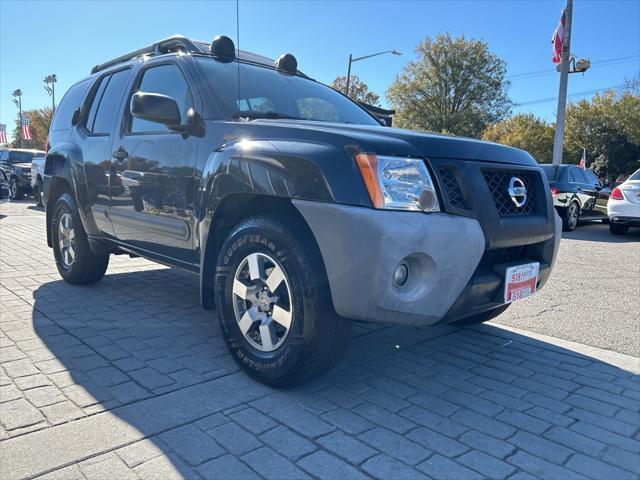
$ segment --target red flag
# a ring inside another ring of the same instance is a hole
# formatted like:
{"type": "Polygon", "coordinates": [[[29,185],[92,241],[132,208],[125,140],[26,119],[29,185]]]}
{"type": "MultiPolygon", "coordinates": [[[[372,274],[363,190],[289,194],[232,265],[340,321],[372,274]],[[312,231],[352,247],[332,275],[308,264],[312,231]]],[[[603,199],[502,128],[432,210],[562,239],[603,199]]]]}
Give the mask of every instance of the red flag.
{"type": "Polygon", "coordinates": [[[553,34],[552,39],[553,49],[552,60],[554,64],[560,64],[562,60],[562,53],[565,37],[565,10],[563,9],[560,21],[556,29],[553,34]]]}
{"type": "Polygon", "coordinates": [[[30,123],[29,117],[26,114],[22,116],[21,127],[21,131],[23,140],[28,140],[26,141],[32,140],[29,127],[30,123]]]}
{"type": "Polygon", "coordinates": [[[583,152],[579,165],[582,169],[586,168],[586,150],[587,149],[583,148],[583,152]]]}

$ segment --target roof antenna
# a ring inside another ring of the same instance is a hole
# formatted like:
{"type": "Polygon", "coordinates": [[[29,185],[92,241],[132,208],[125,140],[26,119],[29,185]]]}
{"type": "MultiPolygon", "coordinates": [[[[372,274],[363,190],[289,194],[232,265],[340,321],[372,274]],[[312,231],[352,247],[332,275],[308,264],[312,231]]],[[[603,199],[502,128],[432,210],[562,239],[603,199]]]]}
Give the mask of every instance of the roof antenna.
{"type": "Polygon", "coordinates": [[[238,112],[239,114],[241,111],[241,100],[240,77],[240,64],[239,60],[240,54],[240,43],[239,20],[239,0],[236,0],[236,38],[237,36],[236,43],[237,53],[236,57],[237,69],[237,80],[238,100],[237,104],[238,112]]]}

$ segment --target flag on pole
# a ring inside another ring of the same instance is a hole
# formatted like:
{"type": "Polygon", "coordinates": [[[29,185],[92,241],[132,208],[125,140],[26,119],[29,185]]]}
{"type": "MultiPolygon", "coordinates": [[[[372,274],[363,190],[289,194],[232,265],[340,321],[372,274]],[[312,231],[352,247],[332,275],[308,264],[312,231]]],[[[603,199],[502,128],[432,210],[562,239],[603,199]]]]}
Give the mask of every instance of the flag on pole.
{"type": "Polygon", "coordinates": [[[4,124],[0,124],[0,144],[6,144],[8,143],[7,140],[6,125],[4,124]]]}
{"type": "Polygon", "coordinates": [[[562,53],[564,44],[565,36],[565,10],[563,9],[560,21],[556,29],[553,34],[551,42],[553,45],[553,49],[552,60],[555,65],[560,64],[562,60],[562,53]]]}
{"type": "Polygon", "coordinates": [[[23,140],[28,140],[26,141],[32,140],[32,139],[29,126],[30,124],[30,120],[28,116],[29,115],[23,114],[21,122],[21,131],[23,140]]]}
{"type": "Polygon", "coordinates": [[[583,153],[580,161],[579,166],[584,169],[586,168],[586,148],[583,148],[583,153]]]}

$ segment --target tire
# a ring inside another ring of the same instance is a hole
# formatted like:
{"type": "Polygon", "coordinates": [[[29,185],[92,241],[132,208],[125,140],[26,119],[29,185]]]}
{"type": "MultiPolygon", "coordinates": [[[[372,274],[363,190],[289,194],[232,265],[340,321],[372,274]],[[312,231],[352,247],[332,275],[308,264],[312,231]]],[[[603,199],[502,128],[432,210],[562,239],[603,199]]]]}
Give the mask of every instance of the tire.
{"type": "Polygon", "coordinates": [[[217,263],[215,283],[215,297],[216,307],[225,341],[234,359],[247,374],[264,384],[278,388],[294,385],[322,375],[337,363],[350,337],[351,321],[338,316],[333,309],[323,263],[316,245],[308,235],[282,221],[270,217],[259,216],[246,219],[234,227],[223,245],[217,263]],[[261,278],[251,274],[252,264],[255,272],[260,272],[261,278]],[[278,287],[272,290],[266,285],[278,287]]]}
{"type": "Polygon", "coordinates": [[[16,178],[14,176],[10,181],[10,195],[9,199],[13,201],[22,199],[23,195],[22,189],[18,186],[18,182],[16,178]]]}
{"type": "Polygon", "coordinates": [[[474,325],[486,322],[491,320],[506,311],[510,304],[505,304],[494,309],[478,314],[467,317],[452,323],[456,324],[454,325],[467,326],[474,325]]]}
{"type": "Polygon", "coordinates": [[[43,206],[42,199],[42,183],[39,179],[33,187],[33,196],[36,203],[36,205],[41,207],[43,206]]]}
{"type": "Polygon", "coordinates": [[[609,229],[611,234],[616,235],[624,235],[628,233],[629,227],[625,225],[622,225],[611,222],[609,225],[609,229]]]}
{"type": "Polygon", "coordinates": [[[76,285],[83,285],[97,282],[104,276],[109,262],[109,254],[96,254],[92,251],[82,224],[75,201],[69,194],[65,193],[56,202],[54,206],[51,225],[54,256],[59,273],[66,282],[76,285]]]}
{"type": "Polygon", "coordinates": [[[574,201],[566,208],[562,217],[563,227],[563,231],[573,231],[577,227],[579,220],[579,214],[580,208],[577,202],[574,201]]]}

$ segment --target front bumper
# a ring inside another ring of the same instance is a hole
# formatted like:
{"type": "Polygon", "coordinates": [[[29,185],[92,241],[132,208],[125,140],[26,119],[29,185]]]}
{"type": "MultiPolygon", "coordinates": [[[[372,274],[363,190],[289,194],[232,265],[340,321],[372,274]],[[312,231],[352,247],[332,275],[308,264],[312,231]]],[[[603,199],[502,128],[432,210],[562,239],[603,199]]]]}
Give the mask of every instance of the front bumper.
{"type": "Polygon", "coordinates": [[[451,321],[494,308],[501,304],[503,281],[499,271],[509,263],[540,262],[540,287],[546,282],[558,249],[562,224],[560,218],[555,214],[555,233],[544,241],[518,249],[518,256],[513,255],[513,248],[485,252],[486,240],[479,222],[473,218],[443,213],[425,214],[414,212],[385,211],[334,204],[295,200],[294,204],[303,216],[314,234],[324,260],[335,310],[340,315],[348,318],[406,325],[423,326],[445,321],[451,321]],[[404,259],[409,259],[409,279],[404,287],[394,285],[393,272],[404,259]],[[502,255],[503,250],[509,250],[511,256],[502,255]],[[492,256],[498,252],[497,260],[493,261],[492,256]]]}

